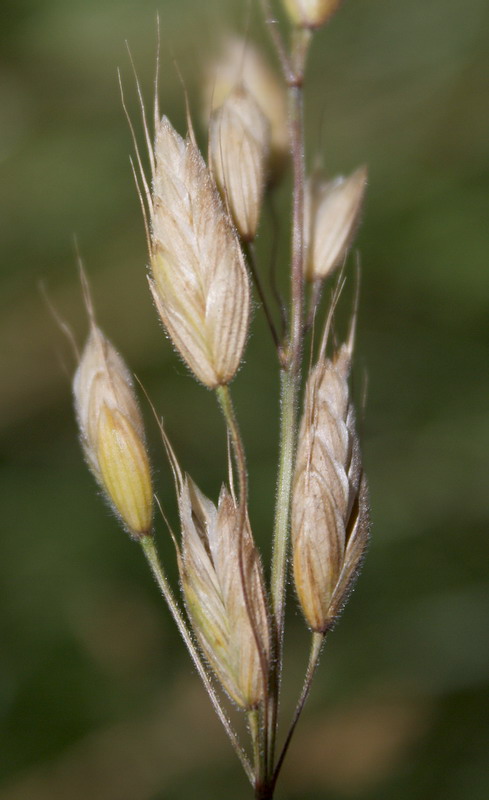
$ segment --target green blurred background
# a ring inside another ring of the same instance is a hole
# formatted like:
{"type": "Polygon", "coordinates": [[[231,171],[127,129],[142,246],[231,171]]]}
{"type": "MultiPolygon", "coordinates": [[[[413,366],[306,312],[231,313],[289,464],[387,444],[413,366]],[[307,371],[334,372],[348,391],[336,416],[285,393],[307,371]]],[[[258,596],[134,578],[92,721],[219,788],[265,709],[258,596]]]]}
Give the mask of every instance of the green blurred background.
{"type": "MultiPolygon", "coordinates": [[[[145,239],[128,159],[132,146],[120,101],[115,68],[121,67],[132,114],[138,113],[125,42],[128,38],[144,88],[150,97],[155,54],[155,13],[161,13],[161,106],[183,131],[184,103],[172,59],[177,59],[198,119],[199,79],[207,55],[213,53],[223,30],[246,32],[268,49],[255,3],[237,0],[2,0],[0,7],[1,476],[0,615],[0,800],[133,800],[245,798],[251,794],[135,545],[120,531],[98,494],[80,454],[69,394],[74,358],[41,299],[40,283],[81,342],[87,330],[75,265],[73,236],[76,232],[86,264],[101,324],[147,388],[185,466],[205,491],[215,498],[225,471],[225,439],[212,396],[193,382],[161,333],[147,292],[145,239]]],[[[331,174],[368,162],[371,186],[358,244],[364,268],[355,384],[369,380],[363,440],[372,498],[373,538],[363,574],[340,625],[330,638],[312,697],[290,752],[277,797],[290,800],[351,799],[481,800],[489,796],[487,717],[489,648],[487,619],[489,395],[488,336],[489,7],[486,0],[350,0],[314,44],[306,83],[310,159],[320,151],[331,174]]],[[[272,351],[258,308],[244,366],[234,388],[250,461],[253,527],[265,555],[269,558],[277,436],[277,383],[272,351]]],[[[293,597],[289,605],[284,719],[290,714],[306,659],[308,639],[293,597]]],[[[171,479],[151,413],[145,409],[159,495],[174,521],[175,507],[171,479]]],[[[279,196],[282,272],[286,270],[287,188],[279,196]]],[[[171,545],[161,525],[159,544],[171,575],[175,575],[171,545]]],[[[259,245],[265,259],[270,244],[265,222],[259,245]]]]}

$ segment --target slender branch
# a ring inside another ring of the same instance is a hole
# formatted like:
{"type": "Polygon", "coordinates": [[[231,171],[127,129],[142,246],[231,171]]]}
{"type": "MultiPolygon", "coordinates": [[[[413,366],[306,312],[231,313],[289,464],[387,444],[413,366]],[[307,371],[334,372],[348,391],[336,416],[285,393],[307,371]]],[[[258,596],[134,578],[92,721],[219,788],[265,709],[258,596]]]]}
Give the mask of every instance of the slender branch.
{"type": "Polygon", "coordinates": [[[226,424],[231,438],[238,474],[240,497],[240,504],[246,511],[248,496],[248,479],[245,450],[233,404],[230,391],[228,385],[217,387],[216,392],[217,398],[225,419],[226,424]]]}
{"type": "Polygon", "coordinates": [[[278,26],[278,22],[273,13],[270,0],[261,0],[261,3],[266,24],[270,33],[272,41],[277,53],[278,58],[280,62],[284,77],[287,83],[290,81],[292,70],[290,59],[282,36],[278,26]]]}
{"type": "Polygon", "coordinates": [[[254,246],[252,242],[243,242],[243,248],[245,252],[249,268],[258,292],[268,324],[275,346],[278,350],[280,346],[280,342],[279,338],[270,308],[268,303],[257,267],[256,260],[256,254],[254,246]]]}
{"type": "Polygon", "coordinates": [[[294,456],[296,416],[295,407],[296,382],[295,377],[290,371],[281,370],[281,419],[280,444],[281,442],[274,535],[274,547],[272,561],[271,588],[272,608],[277,628],[277,635],[281,633],[284,610],[284,603],[286,576],[287,545],[294,456]]]}
{"type": "Polygon", "coordinates": [[[325,639],[325,633],[313,633],[312,637],[310,654],[302,691],[297,704],[289,729],[286,739],[276,765],[272,780],[272,786],[274,787],[278,777],[296,727],[310,692],[314,676],[318,665],[321,652],[325,639]]]}
{"type": "Polygon", "coordinates": [[[280,313],[281,329],[281,339],[285,334],[287,323],[287,310],[282,296],[277,284],[277,265],[279,224],[273,198],[273,193],[269,190],[266,196],[268,210],[273,230],[272,247],[270,256],[269,279],[270,287],[280,313]]]}
{"type": "Polygon", "coordinates": [[[255,783],[256,796],[260,796],[262,790],[262,786],[266,783],[267,779],[266,770],[267,770],[266,757],[266,753],[261,744],[262,722],[259,709],[253,709],[248,712],[248,720],[251,738],[252,739],[256,778],[255,783]]]}
{"type": "Polygon", "coordinates": [[[291,298],[290,335],[288,361],[288,368],[293,372],[298,372],[300,365],[300,350],[302,329],[304,293],[303,244],[304,188],[303,119],[303,99],[302,86],[291,86],[289,90],[290,119],[294,182],[291,267],[291,298]]]}
{"type": "Polygon", "coordinates": [[[293,41],[293,54],[294,74],[288,88],[290,141],[291,145],[293,172],[293,197],[291,263],[291,312],[288,368],[292,371],[299,372],[303,331],[304,299],[304,196],[305,174],[305,153],[303,107],[303,85],[305,64],[312,33],[306,29],[294,30],[293,41]]]}
{"type": "Polygon", "coordinates": [[[193,641],[184,618],[177,603],[159,558],[153,538],[149,536],[144,536],[140,540],[143,551],[154,577],[163,596],[166,601],[180,633],[185,643],[200,677],[210,698],[214,708],[229,737],[232,746],[238,757],[251,784],[254,785],[254,773],[248,758],[242,747],[236,734],[222,706],[219,698],[205,668],[199,653],[193,641]]]}
{"type": "Polygon", "coordinates": [[[283,627],[285,600],[287,554],[288,546],[289,514],[294,461],[296,417],[295,407],[296,387],[296,377],[289,371],[281,370],[281,410],[280,455],[274,530],[274,540],[272,560],[271,589],[272,615],[274,638],[274,649],[271,676],[269,723],[269,763],[273,766],[277,723],[282,666],[283,642],[283,627]]]}

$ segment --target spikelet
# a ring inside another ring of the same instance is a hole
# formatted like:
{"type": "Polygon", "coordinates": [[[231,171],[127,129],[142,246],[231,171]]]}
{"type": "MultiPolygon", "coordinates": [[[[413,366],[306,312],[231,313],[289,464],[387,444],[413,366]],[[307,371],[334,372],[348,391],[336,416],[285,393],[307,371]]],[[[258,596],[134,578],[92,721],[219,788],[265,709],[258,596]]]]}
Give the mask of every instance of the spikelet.
{"type": "Polygon", "coordinates": [[[146,450],[142,417],[139,410],[130,373],[117,351],[92,320],[90,334],[73,381],[73,393],[83,449],[90,468],[117,515],[133,536],[142,536],[150,533],[152,525],[152,490],[149,461],[146,450]]]}
{"type": "MultiPolygon", "coordinates": [[[[182,585],[189,616],[203,652],[227,693],[241,708],[248,709],[255,707],[264,699],[264,688],[261,658],[254,632],[250,622],[241,580],[239,563],[240,511],[228,491],[222,488],[217,509],[213,503],[203,495],[188,476],[182,483],[179,494],[179,505],[182,530],[182,551],[179,563],[182,585]]],[[[262,658],[267,662],[269,657],[269,634],[267,608],[260,560],[247,519],[242,532],[243,571],[246,589],[254,618],[254,628],[259,640],[262,658]]]]}
{"type": "Polygon", "coordinates": [[[338,177],[331,181],[324,181],[318,176],[313,176],[307,181],[305,191],[304,227],[305,265],[305,277],[309,282],[321,281],[330,275],[342,262],[346,256],[358,226],[366,188],[367,172],[366,167],[362,167],[347,177],[338,177]]]}
{"type": "Polygon", "coordinates": [[[249,282],[237,235],[224,208],[213,179],[193,139],[189,137],[183,139],[164,116],[157,127],[154,152],[153,195],[151,213],[151,289],[158,312],[174,344],[197,378],[209,388],[227,384],[233,377],[240,363],[247,334],[249,315],[249,282]]]}
{"type": "Polygon", "coordinates": [[[239,87],[231,92],[220,107],[213,112],[210,122],[209,135],[210,164],[217,183],[229,207],[239,233],[245,241],[252,241],[256,236],[265,182],[265,175],[270,139],[268,122],[254,98],[246,89],[239,87]]]}
{"type": "Polygon", "coordinates": [[[363,471],[358,437],[355,426],[355,416],[349,393],[348,380],[351,361],[351,349],[349,345],[342,345],[331,360],[321,354],[307,381],[304,411],[300,428],[292,501],[292,533],[294,578],[297,594],[306,620],[313,631],[324,632],[330,628],[346,601],[348,593],[358,572],[368,540],[369,522],[367,483],[363,471]]]}
{"type": "Polygon", "coordinates": [[[223,44],[220,58],[208,67],[204,87],[204,115],[207,124],[212,111],[220,107],[232,91],[239,87],[243,87],[253,96],[269,123],[270,129],[269,173],[271,178],[278,177],[290,152],[286,95],[284,87],[276,74],[265,60],[259,50],[247,40],[237,37],[229,37],[223,44]]]}
{"type": "Polygon", "coordinates": [[[293,24],[300,27],[309,28],[316,28],[321,27],[338,8],[343,0],[283,0],[286,9],[293,24]]]}

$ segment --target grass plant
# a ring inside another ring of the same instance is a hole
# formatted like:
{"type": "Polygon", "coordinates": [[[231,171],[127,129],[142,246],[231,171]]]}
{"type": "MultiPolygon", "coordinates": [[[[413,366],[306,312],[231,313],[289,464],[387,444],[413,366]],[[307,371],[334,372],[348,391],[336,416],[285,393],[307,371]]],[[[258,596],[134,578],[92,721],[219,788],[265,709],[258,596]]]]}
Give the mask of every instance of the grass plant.
{"type": "Polygon", "coordinates": [[[329,22],[339,2],[285,1],[286,23],[279,27],[270,3],[262,0],[263,14],[282,70],[277,76],[252,43],[235,39],[223,43],[223,58],[210,68],[205,92],[208,98],[209,161],[202,157],[188,112],[186,136],[181,136],[160,110],[156,86],[152,124],[141,100],[149,171],[136,142],[134,170],[144,216],[149,256],[149,285],[157,312],[175,349],[202,386],[213,392],[221,409],[229,441],[229,470],[216,503],[205,496],[181,465],[171,443],[171,434],[161,426],[162,439],[174,476],[181,529],[172,535],[180,577],[180,592],[171,586],[156,547],[155,501],[143,423],[130,370],[98,326],[86,283],[85,292],[91,330],[72,385],[85,460],[123,527],[141,547],[201,679],[258,799],[271,800],[290,741],[309,693],[325,639],[342,610],[362,562],[369,535],[368,495],[349,384],[356,327],[356,308],[343,344],[333,334],[334,313],[344,281],[344,267],[359,221],[366,184],[366,169],[360,168],[346,178],[306,172],[304,125],[304,89],[307,55],[317,29],[329,22]],[[248,507],[249,494],[246,452],[230,385],[241,364],[250,326],[253,290],[265,314],[275,350],[281,390],[279,454],[271,569],[264,568],[254,537],[248,507]],[[289,297],[284,309],[275,286],[268,284],[269,269],[257,261],[254,246],[265,196],[273,193],[287,170],[291,169],[289,297]],[[278,746],[287,581],[290,566],[298,602],[311,635],[310,657],[296,711],[278,746]],[[248,745],[230,720],[229,703],[243,712],[249,735],[248,745]],[[340,272],[320,336],[325,281],[340,272]],[[304,339],[312,328],[314,358],[305,357],[304,339]]]}

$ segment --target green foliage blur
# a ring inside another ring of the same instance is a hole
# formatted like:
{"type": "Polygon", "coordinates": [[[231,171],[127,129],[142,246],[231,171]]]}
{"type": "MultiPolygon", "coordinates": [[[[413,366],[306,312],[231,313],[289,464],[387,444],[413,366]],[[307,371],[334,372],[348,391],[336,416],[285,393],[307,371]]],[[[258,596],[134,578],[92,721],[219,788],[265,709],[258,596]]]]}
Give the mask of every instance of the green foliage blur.
{"type": "MultiPolygon", "coordinates": [[[[226,30],[247,34],[270,51],[256,0],[2,0],[0,7],[0,435],[0,800],[201,800],[252,796],[135,544],[121,532],[100,497],[81,457],[69,389],[75,358],[47,308],[41,287],[82,344],[87,327],[75,262],[75,234],[89,274],[100,323],[147,389],[186,470],[215,499],[226,473],[225,436],[213,397],[193,381],[162,333],[147,292],[145,235],[129,162],[133,146],[122,109],[116,71],[120,67],[129,109],[141,134],[127,39],[149,104],[152,96],[158,10],[161,29],[161,106],[182,132],[185,128],[184,93],[173,62],[178,61],[199,129],[201,69],[226,30]]],[[[489,7],[486,0],[346,0],[340,12],[314,42],[307,79],[308,161],[312,165],[319,154],[331,175],[369,163],[369,196],[358,243],[363,268],[355,388],[359,399],[368,383],[362,438],[371,489],[373,537],[363,573],[340,624],[329,640],[315,687],[292,746],[276,796],[285,800],[438,800],[481,800],[489,796],[487,716],[489,661],[488,617],[489,287],[488,173],[489,169],[489,7]]],[[[233,386],[250,463],[252,524],[266,560],[270,553],[278,421],[277,373],[271,344],[257,305],[245,363],[233,386]]],[[[291,590],[288,612],[284,724],[291,714],[307,658],[308,637],[291,590]]],[[[145,406],[157,491],[175,526],[176,518],[172,481],[152,412],[145,406]]],[[[276,197],[280,228],[279,271],[287,274],[287,185],[276,197]]],[[[174,552],[162,522],[157,537],[168,570],[175,581],[174,552]]],[[[269,219],[265,213],[259,242],[260,256],[266,270],[271,244],[269,219]]],[[[351,295],[347,289],[339,317],[347,318],[351,295]]]]}

